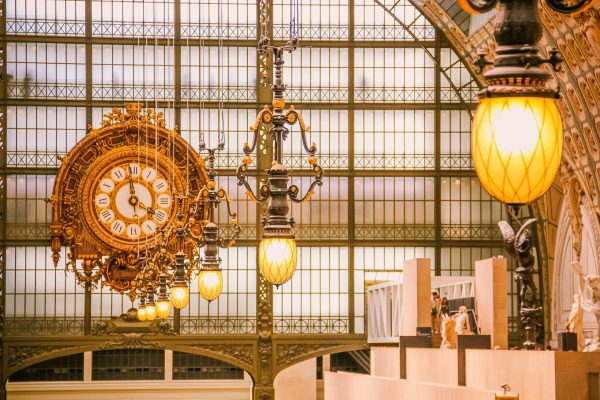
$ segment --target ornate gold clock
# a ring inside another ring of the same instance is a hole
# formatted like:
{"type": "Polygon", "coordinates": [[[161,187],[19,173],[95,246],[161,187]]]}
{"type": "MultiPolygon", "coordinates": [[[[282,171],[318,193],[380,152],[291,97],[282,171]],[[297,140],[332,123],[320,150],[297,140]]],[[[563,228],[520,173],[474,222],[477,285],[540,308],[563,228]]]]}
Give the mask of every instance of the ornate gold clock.
{"type": "MultiPolygon", "coordinates": [[[[176,201],[175,196],[195,197],[208,180],[204,162],[193,148],[175,131],[166,128],[162,113],[156,113],[151,109],[142,110],[138,103],[125,104],[126,114],[117,108],[104,116],[101,128],[93,129],[63,158],[53,190],[51,234],[54,264],[59,262],[61,246],[68,247],[67,268],[73,269],[81,283],[95,283],[104,278],[103,283],[121,292],[129,289],[140,268],[140,261],[145,251],[158,245],[165,236],[165,228],[176,226],[178,213],[188,214],[187,203],[176,201]]],[[[200,220],[193,229],[201,233],[200,220]]]]}

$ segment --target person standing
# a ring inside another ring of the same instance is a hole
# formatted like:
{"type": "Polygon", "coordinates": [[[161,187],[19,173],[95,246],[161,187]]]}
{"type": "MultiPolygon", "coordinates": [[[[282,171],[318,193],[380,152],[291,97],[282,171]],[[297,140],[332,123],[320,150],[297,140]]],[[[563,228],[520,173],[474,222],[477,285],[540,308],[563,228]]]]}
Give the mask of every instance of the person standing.
{"type": "Polygon", "coordinates": [[[439,333],[440,327],[439,320],[440,322],[440,298],[438,293],[434,291],[431,297],[431,324],[433,333],[439,333]]]}
{"type": "Polygon", "coordinates": [[[446,297],[443,297],[441,301],[440,310],[440,317],[443,317],[444,315],[449,316],[450,312],[449,305],[448,301],[446,297]]]}

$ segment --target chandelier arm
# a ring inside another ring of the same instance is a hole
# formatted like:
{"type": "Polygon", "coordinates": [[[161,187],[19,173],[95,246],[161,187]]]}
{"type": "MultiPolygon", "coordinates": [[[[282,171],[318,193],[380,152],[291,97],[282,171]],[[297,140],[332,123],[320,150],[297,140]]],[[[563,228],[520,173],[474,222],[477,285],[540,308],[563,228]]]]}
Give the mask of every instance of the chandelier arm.
{"type": "Polygon", "coordinates": [[[322,177],[323,179],[323,169],[315,162],[313,165],[313,170],[316,174],[315,179],[311,184],[309,188],[304,196],[300,198],[298,197],[299,189],[296,185],[291,185],[288,190],[288,195],[293,202],[297,203],[301,203],[307,201],[315,193],[313,189],[317,186],[322,186],[323,184],[322,177]]]}
{"type": "MultiPolygon", "coordinates": [[[[310,155],[314,155],[317,151],[317,147],[316,143],[313,142],[309,148],[308,144],[307,135],[305,134],[309,131],[302,128],[303,124],[300,124],[301,128],[301,133],[302,143],[304,148],[310,155]]],[[[299,118],[301,118],[300,115],[299,118]]]]}
{"type": "Polygon", "coordinates": [[[219,198],[224,199],[227,207],[227,211],[229,216],[233,218],[237,218],[237,211],[232,211],[232,209],[231,205],[232,201],[228,193],[221,187],[218,191],[217,194],[219,198]]]}
{"type": "Polygon", "coordinates": [[[578,2],[572,4],[566,2],[562,0],[546,0],[547,5],[555,11],[565,14],[575,13],[579,13],[584,11],[590,7],[593,4],[595,0],[582,0],[578,2]]]}
{"type": "Polygon", "coordinates": [[[236,240],[240,236],[241,232],[241,228],[237,223],[232,225],[234,230],[232,237],[228,239],[226,239],[222,237],[218,237],[216,244],[220,247],[222,248],[226,248],[230,247],[235,244],[236,240]]]}
{"type": "Polygon", "coordinates": [[[313,142],[309,147],[308,143],[307,134],[310,130],[310,127],[306,125],[301,114],[295,110],[293,104],[286,115],[286,119],[289,125],[294,125],[297,121],[300,127],[303,148],[311,155],[315,154],[317,150],[317,145],[313,142]]]}
{"type": "Polygon", "coordinates": [[[261,124],[269,124],[272,119],[272,113],[269,108],[266,104],[263,109],[259,113],[256,118],[254,124],[249,127],[249,131],[253,132],[252,144],[250,145],[246,142],[244,143],[243,150],[247,156],[255,150],[257,144],[258,138],[258,130],[261,124]]]}
{"type": "Polygon", "coordinates": [[[238,187],[243,185],[246,189],[246,194],[252,201],[257,202],[263,202],[269,198],[268,192],[266,192],[262,188],[258,195],[254,193],[252,188],[246,179],[247,177],[245,173],[248,169],[247,163],[243,163],[243,164],[239,166],[236,175],[238,179],[238,187]]]}

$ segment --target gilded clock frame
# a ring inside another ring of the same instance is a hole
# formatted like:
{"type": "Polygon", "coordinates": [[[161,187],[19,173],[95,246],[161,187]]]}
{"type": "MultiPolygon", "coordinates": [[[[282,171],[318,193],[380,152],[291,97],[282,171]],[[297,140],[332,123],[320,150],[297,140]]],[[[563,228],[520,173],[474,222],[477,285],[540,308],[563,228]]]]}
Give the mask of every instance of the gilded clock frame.
{"type": "MultiPolygon", "coordinates": [[[[143,109],[139,103],[125,103],[125,114],[118,107],[104,115],[100,128],[92,129],[62,160],[50,200],[52,207],[52,221],[50,225],[52,257],[56,266],[59,260],[62,246],[68,248],[67,267],[74,270],[80,283],[95,283],[104,275],[104,284],[122,292],[130,289],[127,279],[114,278],[114,274],[109,269],[117,265],[125,271],[134,274],[138,267],[138,252],[157,244],[158,234],[140,242],[140,247],[135,249],[119,238],[94,231],[99,222],[94,221],[95,206],[92,194],[97,178],[110,167],[110,163],[120,162],[146,152],[159,160],[154,168],[164,176],[174,175],[175,179],[171,191],[194,199],[208,180],[204,161],[198,154],[174,129],[167,129],[162,112],[156,112],[150,108],[143,109]],[[76,266],[77,260],[83,260],[83,274],[76,266]],[[145,138],[141,143],[139,137],[145,138]]],[[[169,217],[174,224],[177,213],[187,213],[190,209],[189,202],[182,202],[183,209],[175,210],[176,201],[172,201],[172,213],[169,217]]],[[[194,229],[201,231],[201,218],[194,229]]]]}

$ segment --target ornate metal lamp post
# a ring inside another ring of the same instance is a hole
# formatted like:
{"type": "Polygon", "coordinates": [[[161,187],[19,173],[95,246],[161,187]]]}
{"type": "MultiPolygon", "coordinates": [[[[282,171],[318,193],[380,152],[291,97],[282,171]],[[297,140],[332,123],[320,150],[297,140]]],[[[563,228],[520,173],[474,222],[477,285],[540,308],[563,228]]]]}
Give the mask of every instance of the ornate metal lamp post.
{"type": "Polygon", "coordinates": [[[221,293],[223,282],[221,267],[221,259],[219,256],[219,247],[224,248],[232,246],[240,235],[241,229],[237,220],[237,212],[231,210],[231,201],[227,193],[222,187],[217,190],[215,181],[216,173],[214,166],[216,152],[224,149],[224,142],[221,136],[217,147],[212,149],[206,147],[204,140],[200,141],[200,151],[208,151],[207,164],[207,169],[208,181],[207,186],[202,189],[198,195],[196,202],[204,205],[205,218],[203,222],[204,235],[202,244],[204,245],[204,256],[201,262],[201,266],[198,279],[199,291],[202,297],[209,302],[216,299],[221,293]],[[215,221],[215,211],[223,199],[227,206],[227,212],[231,220],[233,228],[233,235],[229,240],[219,236],[219,228],[215,221]]]}
{"type": "Polygon", "coordinates": [[[178,210],[176,225],[167,227],[163,232],[162,244],[149,251],[142,270],[135,282],[133,295],[139,295],[141,299],[137,317],[147,320],[152,320],[154,315],[163,318],[169,317],[170,307],[168,301],[167,286],[171,286],[171,302],[176,309],[185,308],[189,302],[189,283],[194,273],[198,273],[199,294],[208,301],[214,300],[220,295],[223,284],[221,261],[218,252],[219,247],[228,247],[234,244],[241,231],[237,221],[237,212],[231,210],[231,201],[226,191],[222,188],[216,189],[216,172],[214,167],[215,153],[225,148],[221,137],[217,148],[207,149],[202,138],[199,151],[208,151],[207,170],[208,181],[195,198],[190,199],[185,196],[177,196],[178,210]],[[224,199],[226,203],[228,215],[232,218],[233,232],[231,239],[225,239],[219,235],[219,227],[215,222],[215,211],[224,199]],[[185,245],[193,247],[192,260],[186,260],[185,245]],[[175,244],[175,256],[168,249],[173,240],[175,244]],[[159,295],[158,302],[154,303],[154,291],[158,288],[159,295]],[[188,213],[184,214],[185,202],[189,202],[188,213]],[[204,246],[204,257],[200,259],[200,250],[204,246]],[[198,221],[203,228],[200,232],[198,221]]]}
{"type": "MultiPolygon", "coordinates": [[[[537,0],[457,0],[459,5],[466,11],[472,14],[491,10],[498,4],[494,34],[498,46],[493,62],[486,61],[483,53],[479,53],[478,68],[483,69],[487,64],[494,66],[483,74],[487,85],[479,94],[479,103],[472,127],[471,146],[474,165],[483,187],[494,197],[518,211],[518,207],[538,199],[549,189],[558,171],[562,155],[563,129],[561,117],[555,102],[560,96],[558,90],[548,87],[550,73],[542,67],[549,63],[555,70],[559,69],[561,60],[556,49],[549,50],[549,58],[541,58],[537,45],[543,33],[543,28],[539,17],[537,0]]],[[[508,222],[502,220],[499,224],[507,251],[518,260],[513,276],[520,286],[519,301],[521,324],[525,338],[524,347],[528,349],[536,348],[536,329],[542,312],[533,278],[535,260],[532,254],[534,220],[530,219],[521,223],[516,235],[508,222]]],[[[553,10],[563,13],[581,12],[590,6],[594,0],[582,0],[568,3],[562,0],[544,0],[553,10]]]]}
{"type": "Polygon", "coordinates": [[[317,146],[313,143],[309,146],[307,140],[308,128],[299,113],[292,106],[286,111],[284,95],[287,86],[283,83],[283,53],[294,51],[298,45],[298,38],[292,38],[284,46],[278,47],[271,46],[268,38],[264,37],[259,41],[259,52],[272,52],[273,56],[274,74],[272,110],[267,106],[259,113],[255,122],[250,128],[254,135],[251,145],[245,144],[243,149],[245,156],[237,172],[238,184],[246,187],[248,195],[256,202],[268,202],[268,215],[262,221],[264,231],[259,250],[259,265],[262,273],[268,281],[278,286],[288,281],[295,271],[296,259],[296,249],[293,218],[289,216],[289,200],[299,203],[308,200],[314,192],[315,187],[322,185],[323,169],[318,165],[316,155],[317,146]],[[283,164],[283,143],[290,132],[286,125],[291,126],[299,122],[303,148],[309,155],[309,162],[315,174],[315,178],[304,196],[300,196],[299,189],[296,185],[289,185],[289,171],[283,164]],[[273,160],[271,168],[267,170],[268,176],[266,183],[262,183],[258,194],[254,193],[246,178],[245,174],[251,161],[250,154],[256,148],[258,132],[260,124],[270,125],[269,132],[273,141],[273,160]]]}

